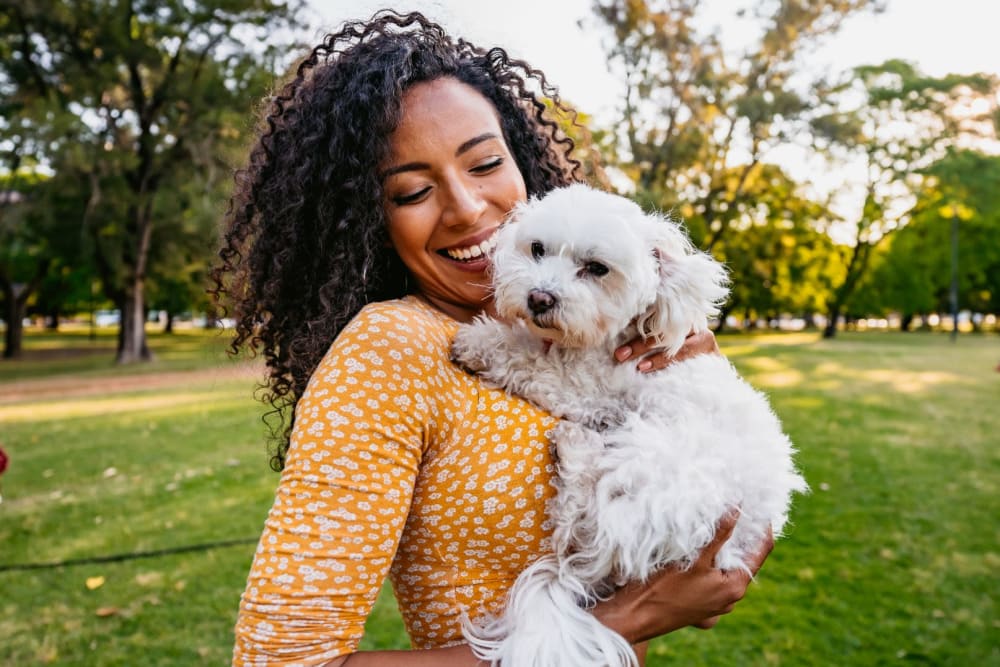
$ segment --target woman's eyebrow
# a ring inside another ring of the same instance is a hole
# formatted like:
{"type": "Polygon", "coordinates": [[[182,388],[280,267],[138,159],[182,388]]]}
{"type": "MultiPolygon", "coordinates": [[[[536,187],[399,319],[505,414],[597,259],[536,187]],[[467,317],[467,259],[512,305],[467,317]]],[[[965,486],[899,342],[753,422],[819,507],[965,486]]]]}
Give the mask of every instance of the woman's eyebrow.
{"type": "MultiPolygon", "coordinates": [[[[423,162],[412,162],[394,166],[382,172],[380,176],[382,180],[396,174],[408,171],[414,171],[430,169],[430,164],[423,162]]],[[[498,138],[496,134],[491,132],[487,132],[476,136],[462,143],[455,151],[455,156],[458,157],[475,146],[485,141],[498,138]]]]}
{"type": "Polygon", "coordinates": [[[391,167],[380,174],[380,179],[383,180],[391,176],[399,173],[408,171],[425,170],[430,169],[430,165],[428,163],[420,162],[413,162],[391,167]]]}
{"type": "Polygon", "coordinates": [[[462,143],[455,152],[455,156],[457,157],[482,142],[492,139],[496,139],[497,135],[491,132],[486,132],[470,139],[462,143]]]}

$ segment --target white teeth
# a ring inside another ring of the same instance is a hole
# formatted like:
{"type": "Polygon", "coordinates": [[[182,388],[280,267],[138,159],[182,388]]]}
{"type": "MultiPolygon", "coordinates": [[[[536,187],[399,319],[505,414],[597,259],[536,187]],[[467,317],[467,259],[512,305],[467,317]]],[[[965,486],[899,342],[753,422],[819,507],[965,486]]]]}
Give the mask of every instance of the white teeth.
{"type": "Polygon", "coordinates": [[[467,260],[486,255],[496,246],[495,233],[494,235],[478,244],[469,247],[448,249],[446,252],[449,257],[458,260],[467,260]]]}

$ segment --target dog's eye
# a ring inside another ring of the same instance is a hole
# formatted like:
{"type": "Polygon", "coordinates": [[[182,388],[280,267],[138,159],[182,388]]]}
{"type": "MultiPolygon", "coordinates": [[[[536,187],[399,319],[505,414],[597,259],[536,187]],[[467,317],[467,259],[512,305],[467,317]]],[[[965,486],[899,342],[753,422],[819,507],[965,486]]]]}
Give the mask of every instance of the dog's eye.
{"type": "Polygon", "coordinates": [[[531,253],[533,258],[537,260],[544,256],[545,252],[544,246],[540,241],[536,241],[531,244],[531,253]]]}
{"type": "Polygon", "coordinates": [[[598,277],[603,276],[609,273],[609,268],[600,262],[592,261],[585,264],[581,272],[598,277]]]}

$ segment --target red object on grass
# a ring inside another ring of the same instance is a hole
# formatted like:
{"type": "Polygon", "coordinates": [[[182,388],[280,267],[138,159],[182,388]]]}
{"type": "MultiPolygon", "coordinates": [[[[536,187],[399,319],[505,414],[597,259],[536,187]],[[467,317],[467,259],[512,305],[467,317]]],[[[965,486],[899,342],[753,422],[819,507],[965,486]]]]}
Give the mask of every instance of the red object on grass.
{"type": "Polygon", "coordinates": [[[0,475],[6,470],[8,465],[9,459],[2,447],[0,447],[0,475]]]}

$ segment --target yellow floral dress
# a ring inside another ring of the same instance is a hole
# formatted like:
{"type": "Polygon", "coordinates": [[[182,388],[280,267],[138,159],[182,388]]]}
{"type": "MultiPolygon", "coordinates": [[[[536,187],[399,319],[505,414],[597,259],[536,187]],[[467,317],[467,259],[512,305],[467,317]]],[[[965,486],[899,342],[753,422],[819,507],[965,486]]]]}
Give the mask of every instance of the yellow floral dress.
{"type": "Polygon", "coordinates": [[[415,297],[367,305],[341,333],[313,375],[298,405],[288,458],[249,575],[237,622],[233,665],[315,665],[355,649],[384,578],[389,574],[413,647],[426,648],[461,643],[460,620],[463,612],[474,618],[485,612],[497,613],[515,577],[545,548],[551,529],[546,520],[545,503],[555,495],[554,469],[546,434],[556,421],[526,402],[480,382],[449,362],[448,348],[458,324],[415,297]]]}

